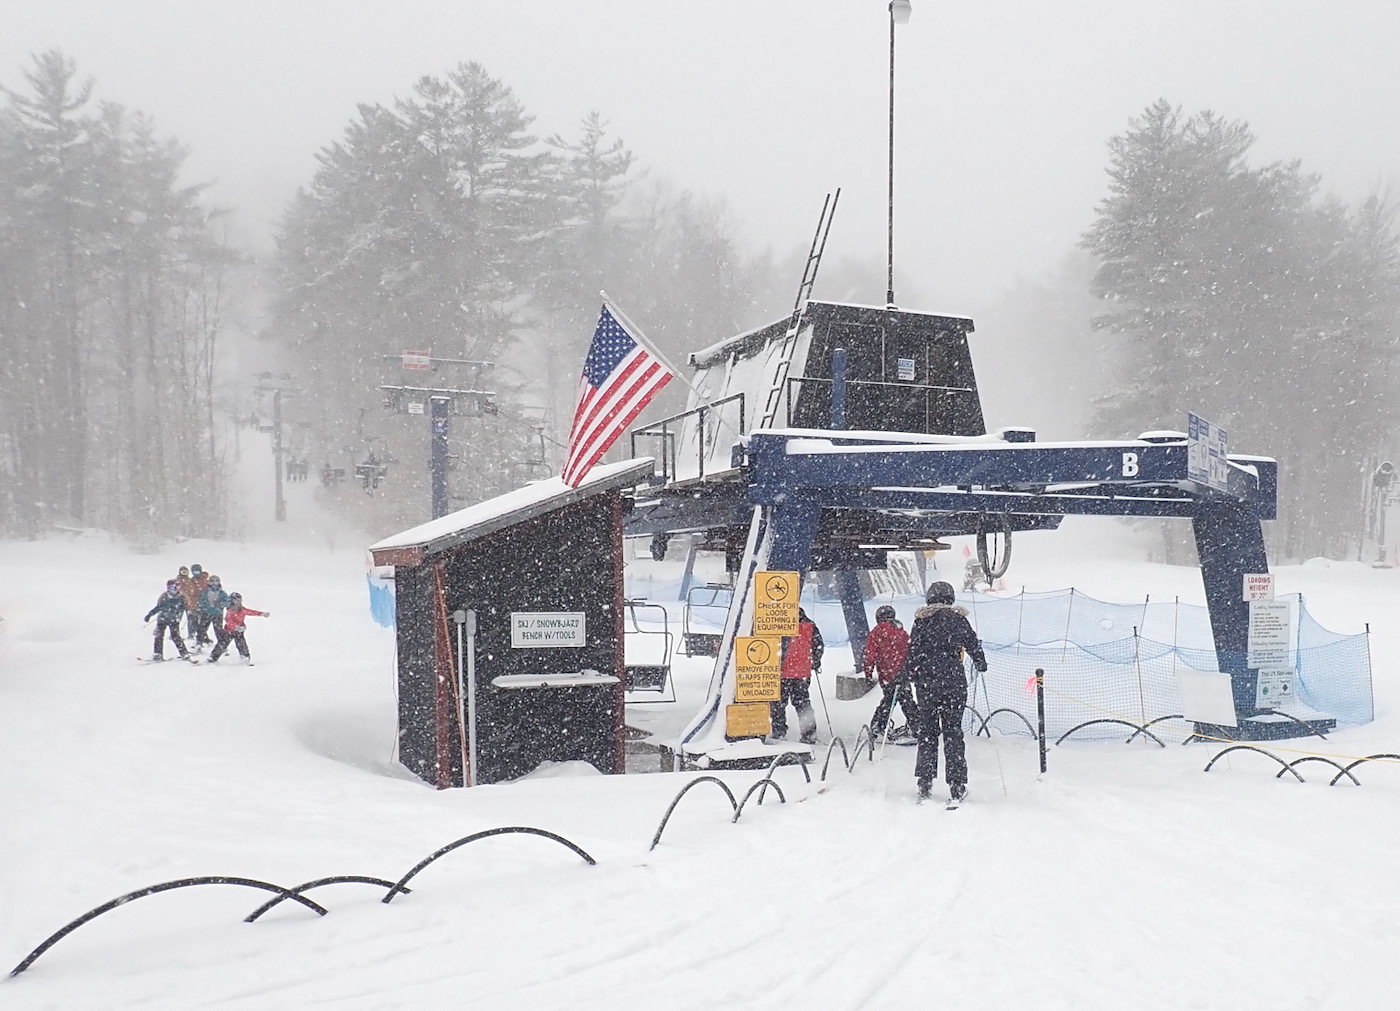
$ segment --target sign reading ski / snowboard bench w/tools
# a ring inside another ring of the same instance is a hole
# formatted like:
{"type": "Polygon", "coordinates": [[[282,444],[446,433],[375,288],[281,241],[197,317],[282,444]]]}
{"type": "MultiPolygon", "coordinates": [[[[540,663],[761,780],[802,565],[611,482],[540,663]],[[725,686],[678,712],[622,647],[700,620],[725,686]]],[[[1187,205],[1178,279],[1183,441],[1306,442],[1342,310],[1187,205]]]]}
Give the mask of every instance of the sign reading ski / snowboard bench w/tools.
{"type": "Polygon", "coordinates": [[[736,685],[735,690],[735,701],[739,703],[780,701],[781,695],[781,638],[735,636],[736,685]]]}
{"type": "Polygon", "coordinates": [[[587,646],[585,612],[511,612],[510,634],[512,648],[556,648],[583,647],[587,646]]]}
{"type": "Polygon", "coordinates": [[[794,636],[800,633],[798,616],[801,581],[800,573],[793,571],[757,571],[754,577],[754,604],[753,631],[754,636],[773,637],[794,636]]]}

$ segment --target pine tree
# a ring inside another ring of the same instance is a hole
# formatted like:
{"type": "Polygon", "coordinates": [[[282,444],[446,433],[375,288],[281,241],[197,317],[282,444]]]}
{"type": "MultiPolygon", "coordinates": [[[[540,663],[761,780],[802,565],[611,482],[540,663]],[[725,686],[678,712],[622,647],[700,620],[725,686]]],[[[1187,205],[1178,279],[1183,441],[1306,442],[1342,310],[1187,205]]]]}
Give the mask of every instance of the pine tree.
{"type": "Polygon", "coordinates": [[[1318,197],[1318,180],[1294,161],[1251,167],[1246,158],[1254,138],[1243,122],[1228,122],[1210,111],[1183,118],[1180,108],[1159,100],[1110,142],[1109,192],[1082,244],[1100,260],[1092,289],[1107,305],[1097,324],[1125,340],[1124,368],[1115,390],[1104,401],[1099,424],[1126,436],[1152,427],[1182,428],[1188,410],[1209,416],[1229,431],[1233,447],[1274,453],[1280,459],[1280,522],[1269,531],[1274,544],[1288,557],[1343,551],[1358,525],[1355,474],[1361,465],[1360,448],[1374,445],[1379,391],[1366,387],[1365,374],[1391,338],[1377,332],[1375,310],[1394,291],[1393,238],[1372,215],[1354,220],[1340,204],[1318,197]]]}
{"type": "Polygon", "coordinates": [[[26,71],[27,92],[8,92],[9,105],[0,116],[0,266],[0,384],[0,434],[9,508],[0,518],[4,528],[33,533],[50,523],[80,523],[135,534],[218,532],[223,510],[213,411],[214,367],[222,272],[231,257],[211,236],[209,214],[200,202],[201,189],[178,183],[185,152],[175,141],[160,138],[149,119],[108,102],[91,111],[92,83],[77,84],[75,64],[60,52],[48,52],[26,71]]]}

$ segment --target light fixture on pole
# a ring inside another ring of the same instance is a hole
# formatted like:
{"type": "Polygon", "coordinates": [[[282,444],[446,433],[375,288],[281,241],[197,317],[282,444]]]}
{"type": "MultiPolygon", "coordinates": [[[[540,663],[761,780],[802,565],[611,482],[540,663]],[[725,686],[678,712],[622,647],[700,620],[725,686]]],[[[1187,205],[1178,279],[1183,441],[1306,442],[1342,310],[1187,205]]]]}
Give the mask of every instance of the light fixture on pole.
{"type": "Polygon", "coordinates": [[[908,23],[912,12],[911,0],[893,0],[889,3],[890,27],[889,128],[888,173],[888,192],[887,307],[894,308],[893,269],[894,189],[895,90],[895,25],[908,23]]]}

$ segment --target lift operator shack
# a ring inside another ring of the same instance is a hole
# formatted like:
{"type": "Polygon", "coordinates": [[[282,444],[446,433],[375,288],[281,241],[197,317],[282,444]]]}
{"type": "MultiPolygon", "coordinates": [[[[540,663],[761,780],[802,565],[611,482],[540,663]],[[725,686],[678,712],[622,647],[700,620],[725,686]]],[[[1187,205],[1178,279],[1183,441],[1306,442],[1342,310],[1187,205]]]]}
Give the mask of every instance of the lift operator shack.
{"type": "Polygon", "coordinates": [[[649,477],[653,464],[650,459],[596,466],[576,489],[555,478],[547,479],[384,539],[370,548],[376,566],[395,566],[400,763],[438,788],[498,782],[529,774],[543,762],[583,761],[608,774],[624,772],[624,698],[622,528],[625,490],[649,477]]]}

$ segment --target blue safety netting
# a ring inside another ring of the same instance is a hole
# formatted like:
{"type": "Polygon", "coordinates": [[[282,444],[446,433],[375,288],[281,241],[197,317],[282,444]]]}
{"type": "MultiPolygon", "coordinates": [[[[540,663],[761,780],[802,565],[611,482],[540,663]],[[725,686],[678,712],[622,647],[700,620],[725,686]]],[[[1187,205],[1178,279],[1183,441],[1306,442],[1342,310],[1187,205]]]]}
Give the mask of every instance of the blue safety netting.
{"type": "Polygon", "coordinates": [[[392,581],[368,572],[367,577],[371,616],[379,626],[392,629],[396,627],[396,611],[395,586],[392,581]]]}
{"type": "MultiPolygon", "coordinates": [[[[984,676],[970,672],[970,704],[982,717],[999,708],[1010,708],[1034,721],[1033,679],[1037,668],[1045,672],[1047,733],[1053,738],[1091,719],[1120,719],[1139,725],[1163,719],[1153,732],[1183,737],[1191,731],[1189,723],[1166,719],[1182,713],[1177,674],[1182,671],[1219,672],[1207,608],[1175,601],[1126,604],[1100,601],[1081,592],[1068,590],[1051,593],[1025,593],[1012,597],[960,593],[959,601],[978,631],[988,656],[989,670],[984,676]]],[[[1289,665],[1296,671],[1296,698],[1284,710],[1300,718],[1332,717],[1341,725],[1360,725],[1373,719],[1373,699],[1367,634],[1341,634],[1324,628],[1308,613],[1301,595],[1277,598],[1289,602],[1292,640],[1289,665]]],[[[1076,736],[1122,736],[1127,730],[1104,723],[1079,732],[1076,736]]],[[[1026,732],[1021,722],[1009,714],[991,719],[992,726],[1007,732],[1026,732]]],[[[981,720],[968,713],[968,723],[981,720]]]]}

